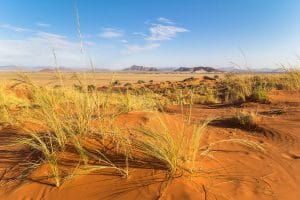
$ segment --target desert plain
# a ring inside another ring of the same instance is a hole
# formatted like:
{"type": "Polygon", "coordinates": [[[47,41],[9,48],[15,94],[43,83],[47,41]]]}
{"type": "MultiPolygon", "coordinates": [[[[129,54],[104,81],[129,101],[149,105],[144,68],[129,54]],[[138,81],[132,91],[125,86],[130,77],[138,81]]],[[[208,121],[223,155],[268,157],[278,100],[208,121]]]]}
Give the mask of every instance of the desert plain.
{"type": "Polygon", "coordinates": [[[206,199],[285,199],[296,200],[300,198],[300,71],[292,70],[287,72],[272,74],[258,74],[254,73],[242,74],[232,73],[202,74],[180,73],[113,73],[109,72],[95,73],[40,73],[25,73],[1,72],[0,101],[0,199],[206,199]]]}

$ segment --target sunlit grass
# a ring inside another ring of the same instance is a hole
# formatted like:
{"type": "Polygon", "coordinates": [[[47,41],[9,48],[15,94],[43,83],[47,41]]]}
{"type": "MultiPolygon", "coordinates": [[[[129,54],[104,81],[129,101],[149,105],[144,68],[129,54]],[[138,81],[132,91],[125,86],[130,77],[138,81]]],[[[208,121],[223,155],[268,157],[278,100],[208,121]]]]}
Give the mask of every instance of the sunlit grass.
{"type": "MultiPolygon", "coordinates": [[[[202,147],[205,130],[209,123],[209,119],[197,124],[192,122],[191,115],[193,107],[196,103],[242,102],[253,100],[266,103],[268,99],[268,92],[273,89],[280,89],[295,90],[299,89],[299,72],[292,71],[281,75],[266,75],[237,77],[237,75],[229,75],[218,78],[218,82],[213,86],[209,84],[203,84],[185,88],[176,88],[180,86],[173,85],[170,90],[162,90],[158,92],[149,88],[143,88],[140,92],[138,87],[132,90],[119,91],[114,88],[116,84],[112,85],[105,90],[98,90],[96,86],[91,90],[85,89],[88,85],[84,84],[78,79],[80,90],[76,87],[62,85],[61,87],[40,86],[24,75],[19,76],[15,84],[1,84],[0,91],[0,125],[15,127],[23,132],[13,144],[21,144],[31,148],[40,153],[41,157],[32,163],[37,167],[47,163],[50,169],[49,176],[53,177],[54,183],[57,187],[61,186],[65,178],[60,165],[60,155],[67,153],[71,148],[78,157],[76,166],[87,173],[104,170],[111,170],[124,177],[128,177],[131,166],[135,167],[158,168],[167,172],[171,178],[179,171],[189,174],[197,173],[200,169],[198,157],[209,156],[215,146],[227,143],[236,143],[260,151],[264,151],[264,147],[256,142],[244,139],[235,138],[216,141],[202,147]],[[157,127],[151,127],[139,124],[131,128],[119,126],[116,119],[119,115],[134,111],[145,111],[155,113],[162,112],[165,107],[172,104],[179,105],[183,109],[184,105],[189,105],[189,115],[188,119],[182,117],[180,122],[182,129],[172,130],[158,114],[157,127]],[[88,144],[89,140],[96,141],[96,144],[88,144]],[[146,164],[150,166],[142,166],[146,164]]],[[[235,119],[241,126],[249,126],[255,124],[256,116],[250,113],[238,113],[235,119]]]]}

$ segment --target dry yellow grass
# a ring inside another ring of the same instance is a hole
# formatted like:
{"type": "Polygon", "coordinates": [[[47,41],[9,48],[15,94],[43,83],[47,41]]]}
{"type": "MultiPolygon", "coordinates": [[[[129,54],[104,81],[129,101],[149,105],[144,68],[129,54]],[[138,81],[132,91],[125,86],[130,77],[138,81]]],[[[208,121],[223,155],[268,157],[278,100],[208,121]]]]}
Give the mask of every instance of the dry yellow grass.
{"type": "MultiPolygon", "coordinates": [[[[192,125],[190,119],[186,120],[182,117],[182,127],[193,126],[191,133],[185,133],[185,128],[175,133],[168,129],[161,119],[157,129],[146,127],[137,127],[127,130],[115,123],[116,116],[133,111],[149,111],[156,112],[169,103],[167,98],[155,93],[134,94],[114,92],[109,89],[105,91],[80,91],[65,84],[58,88],[37,84],[25,74],[21,74],[15,84],[2,85],[0,98],[1,114],[1,124],[21,130],[26,135],[19,135],[11,145],[21,144],[31,148],[40,156],[37,160],[28,162],[28,168],[33,170],[42,165],[47,164],[50,168],[49,174],[54,180],[54,184],[58,187],[73,174],[63,172],[60,166],[60,155],[68,153],[71,148],[78,158],[78,166],[87,171],[111,169],[124,176],[128,176],[128,168],[134,163],[149,163],[151,169],[151,164],[158,163],[161,169],[167,170],[171,179],[178,170],[183,172],[194,173],[200,170],[200,166],[195,165],[197,157],[204,154],[198,151],[203,132],[209,121],[192,125]],[[91,148],[85,144],[91,139],[100,142],[103,146],[95,146],[91,148]],[[106,143],[113,144],[113,150],[109,154],[105,151],[106,143]],[[17,96],[16,90],[22,91],[22,96],[17,96]],[[30,123],[34,128],[25,126],[30,123]],[[114,161],[117,155],[119,161],[114,161]]],[[[256,143],[238,139],[230,141],[255,147],[256,143]]],[[[211,151],[210,145],[204,152],[211,151]]],[[[20,174],[24,177],[31,174],[20,174]]],[[[192,107],[192,99],[189,103],[192,107]]],[[[84,81],[79,78],[79,82],[84,81]]]]}
{"type": "MultiPolygon", "coordinates": [[[[80,73],[76,73],[80,76],[81,81],[87,84],[93,84],[96,82],[98,86],[106,85],[112,81],[110,80],[120,80],[121,84],[130,83],[135,83],[140,80],[147,82],[151,80],[155,82],[166,81],[180,81],[186,78],[190,78],[191,76],[196,77],[201,77],[205,74],[178,73],[166,73],[162,72],[152,73],[147,73],[113,72],[102,72],[88,73],[84,73],[78,72],[80,73]]],[[[52,85],[60,84],[57,78],[53,72],[22,72],[22,74],[26,74],[28,76],[36,83],[42,85],[52,85]]],[[[65,78],[64,83],[68,85],[76,84],[78,82],[73,78],[74,74],[73,72],[62,72],[62,76],[65,78]]],[[[15,72],[0,72],[0,81],[9,81],[17,77],[15,72]]]]}

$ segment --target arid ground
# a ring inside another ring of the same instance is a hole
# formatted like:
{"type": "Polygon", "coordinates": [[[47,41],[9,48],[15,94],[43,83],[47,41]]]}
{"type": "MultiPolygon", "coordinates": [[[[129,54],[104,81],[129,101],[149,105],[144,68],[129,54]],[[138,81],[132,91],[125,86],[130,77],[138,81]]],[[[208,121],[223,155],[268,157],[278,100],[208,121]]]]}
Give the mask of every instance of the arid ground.
{"type": "MultiPolygon", "coordinates": [[[[95,79],[98,86],[99,85],[106,85],[112,80],[119,80],[122,84],[129,83],[134,83],[138,81],[138,80],[142,80],[147,82],[151,80],[156,82],[165,81],[179,81],[191,77],[191,73],[161,72],[147,72],[149,73],[142,72],[138,73],[138,72],[134,73],[130,72],[107,72],[85,73],[81,73],[79,72],[75,74],[78,74],[82,81],[83,79],[86,83],[93,84],[95,79]]],[[[17,77],[16,74],[20,73],[24,74],[28,74],[32,80],[42,85],[52,85],[59,84],[57,81],[57,75],[52,72],[27,72],[18,71],[14,72],[0,72],[0,81],[8,81],[17,77]]],[[[74,72],[65,72],[61,74],[66,78],[65,83],[71,85],[77,82],[74,76],[74,72]]],[[[193,74],[194,77],[199,77],[203,76],[203,74],[193,74]]]]}
{"type": "Polygon", "coordinates": [[[296,71],[279,74],[250,74],[246,75],[232,74],[205,75],[201,74],[124,74],[98,73],[90,75],[65,73],[60,74],[46,73],[21,74],[1,73],[3,82],[0,88],[0,199],[204,199],[283,199],[296,200],[300,198],[300,73],[296,71]]]}

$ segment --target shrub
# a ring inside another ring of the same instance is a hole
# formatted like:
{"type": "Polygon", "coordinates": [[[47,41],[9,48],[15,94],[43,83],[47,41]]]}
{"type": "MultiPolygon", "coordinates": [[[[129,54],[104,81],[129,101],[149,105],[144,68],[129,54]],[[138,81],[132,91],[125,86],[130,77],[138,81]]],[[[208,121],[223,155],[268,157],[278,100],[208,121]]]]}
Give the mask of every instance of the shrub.
{"type": "Polygon", "coordinates": [[[87,91],[90,92],[92,92],[96,90],[96,86],[94,85],[88,85],[87,87],[87,91]]]}
{"type": "Polygon", "coordinates": [[[208,76],[203,76],[203,79],[206,80],[216,80],[216,78],[208,76]]]}
{"type": "Polygon", "coordinates": [[[119,80],[115,80],[110,84],[113,86],[117,86],[121,85],[121,82],[119,80]]]}
{"type": "Polygon", "coordinates": [[[143,80],[139,80],[138,79],[137,84],[144,84],[146,82],[143,80]]]}
{"type": "Polygon", "coordinates": [[[133,85],[130,83],[125,83],[124,86],[127,87],[131,87],[133,85]]]}

